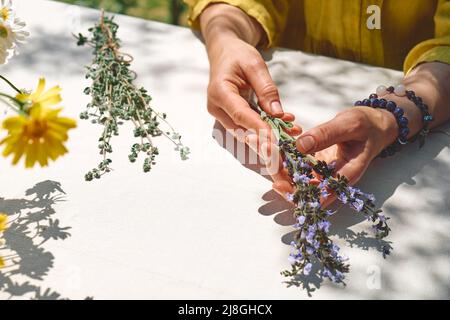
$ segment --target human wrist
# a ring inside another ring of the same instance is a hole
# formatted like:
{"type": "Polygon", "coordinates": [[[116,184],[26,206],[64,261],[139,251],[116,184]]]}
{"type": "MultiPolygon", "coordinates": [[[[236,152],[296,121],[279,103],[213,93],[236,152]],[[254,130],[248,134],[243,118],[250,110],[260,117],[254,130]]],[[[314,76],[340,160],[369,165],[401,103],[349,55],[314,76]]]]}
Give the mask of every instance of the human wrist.
{"type": "MultiPolygon", "coordinates": [[[[434,118],[429,114],[427,106],[420,97],[416,96],[415,92],[407,89],[402,85],[386,87],[382,85],[377,88],[376,93],[371,94],[368,99],[355,102],[354,106],[366,106],[378,111],[378,115],[382,115],[382,119],[370,118],[374,121],[374,127],[381,128],[381,134],[375,134],[379,137],[373,141],[381,142],[382,150],[379,155],[381,157],[391,156],[400,150],[402,146],[417,139],[419,140],[419,147],[423,146],[425,138],[428,132],[429,123],[434,118]],[[395,139],[394,131],[398,132],[395,139]]],[[[374,144],[379,147],[379,142],[374,144]]]]}
{"type": "Polygon", "coordinates": [[[239,39],[255,47],[262,42],[264,36],[264,32],[260,24],[253,18],[237,7],[222,3],[218,3],[209,5],[200,16],[200,27],[207,46],[212,45],[216,43],[230,38],[239,39]]]}
{"type": "MultiPolygon", "coordinates": [[[[386,95],[379,98],[385,98],[386,100],[395,102],[398,106],[402,108],[404,113],[404,117],[408,119],[408,123],[409,133],[407,137],[409,139],[416,135],[421,129],[423,125],[422,120],[422,116],[420,111],[415,104],[406,97],[400,97],[392,93],[386,95]]],[[[398,125],[396,122],[395,116],[390,112],[383,109],[380,111],[384,111],[396,124],[398,130],[398,125]]]]}

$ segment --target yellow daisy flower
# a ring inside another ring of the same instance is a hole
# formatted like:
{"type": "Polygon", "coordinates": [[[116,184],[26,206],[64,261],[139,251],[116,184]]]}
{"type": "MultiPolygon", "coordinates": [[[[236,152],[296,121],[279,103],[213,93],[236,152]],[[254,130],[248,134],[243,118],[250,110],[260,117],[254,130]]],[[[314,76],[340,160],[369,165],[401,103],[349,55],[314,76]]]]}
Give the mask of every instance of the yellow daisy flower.
{"type": "Polygon", "coordinates": [[[61,102],[60,89],[57,85],[44,93],[45,83],[45,79],[40,78],[37,90],[32,94],[22,93],[17,95],[16,99],[27,104],[27,115],[11,116],[3,121],[3,128],[8,131],[8,135],[0,143],[6,145],[2,155],[6,157],[13,154],[13,165],[17,164],[21,157],[25,155],[25,166],[29,168],[33,167],[37,161],[42,166],[48,166],[48,158],[54,161],[60,156],[68,152],[63,143],[68,139],[67,131],[76,127],[76,122],[72,119],[58,116],[62,108],[54,109],[48,108],[61,102]]]}
{"type": "Polygon", "coordinates": [[[2,257],[0,257],[0,268],[3,268],[5,265],[5,263],[2,257]]]}

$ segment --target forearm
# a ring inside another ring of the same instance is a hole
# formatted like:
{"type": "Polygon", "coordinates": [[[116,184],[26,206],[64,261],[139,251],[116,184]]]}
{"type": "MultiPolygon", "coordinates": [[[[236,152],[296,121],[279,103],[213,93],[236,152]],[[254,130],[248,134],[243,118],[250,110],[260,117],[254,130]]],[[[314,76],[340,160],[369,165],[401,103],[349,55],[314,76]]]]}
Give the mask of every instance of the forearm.
{"type": "MultiPolygon", "coordinates": [[[[436,62],[421,64],[403,79],[403,83],[407,90],[413,90],[416,95],[422,98],[434,120],[430,123],[429,128],[431,129],[444,123],[450,119],[450,65],[436,62]]],[[[404,116],[409,120],[408,125],[410,130],[408,138],[410,138],[417,134],[423,127],[422,113],[416,105],[405,97],[399,97],[394,94],[389,94],[383,98],[396,102],[404,111],[404,116]]],[[[389,145],[396,139],[397,133],[390,133],[387,137],[385,144],[389,145]]],[[[389,121],[392,126],[396,126],[395,118],[391,113],[386,111],[385,113],[390,115],[389,121]]]]}
{"type": "Polygon", "coordinates": [[[214,46],[215,41],[222,41],[224,37],[236,37],[244,41],[253,46],[256,46],[261,43],[264,37],[264,31],[257,21],[238,8],[231,6],[231,5],[219,3],[220,4],[213,4],[207,7],[200,16],[200,23],[201,31],[205,41],[208,50],[214,46]]]}
{"type": "Polygon", "coordinates": [[[405,77],[404,82],[407,89],[415,91],[416,95],[422,97],[423,101],[428,105],[430,114],[433,116],[434,120],[430,124],[430,128],[436,127],[444,123],[450,119],[450,65],[433,61],[432,63],[424,63],[415,68],[409,75],[405,77]]]}

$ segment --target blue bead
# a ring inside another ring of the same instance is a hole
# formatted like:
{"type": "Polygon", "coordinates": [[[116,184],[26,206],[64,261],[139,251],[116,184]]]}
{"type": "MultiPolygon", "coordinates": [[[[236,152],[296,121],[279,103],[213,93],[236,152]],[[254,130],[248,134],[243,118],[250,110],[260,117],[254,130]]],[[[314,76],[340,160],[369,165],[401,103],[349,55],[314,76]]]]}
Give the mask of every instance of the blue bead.
{"type": "Polygon", "coordinates": [[[400,137],[396,140],[402,145],[404,145],[408,143],[407,139],[405,138],[400,137]]]}
{"type": "Polygon", "coordinates": [[[374,107],[379,107],[380,101],[379,103],[379,99],[375,98],[376,99],[371,99],[371,106],[374,107]]]}
{"type": "Polygon", "coordinates": [[[366,106],[370,106],[370,100],[368,99],[364,99],[362,102],[363,105],[366,106]]]}
{"type": "Polygon", "coordinates": [[[355,102],[354,105],[355,106],[361,106],[362,105],[362,101],[359,101],[359,100],[355,102]]]}
{"type": "Polygon", "coordinates": [[[406,139],[410,131],[409,132],[409,128],[405,127],[405,128],[400,129],[400,135],[401,137],[406,139]]]}
{"type": "Polygon", "coordinates": [[[398,107],[396,107],[393,112],[396,116],[396,117],[400,117],[403,116],[404,111],[402,111],[404,110],[398,107]]]}
{"type": "Polygon", "coordinates": [[[387,103],[387,100],[385,99],[379,99],[380,103],[380,105],[378,105],[382,108],[385,108],[387,103]]]}
{"type": "Polygon", "coordinates": [[[408,119],[402,116],[402,118],[401,116],[398,120],[399,125],[402,127],[406,127],[408,124],[408,119]]]}
{"type": "Polygon", "coordinates": [[[388,101],[386,105],[386,109],[389,111],[393,112],[397,106],[396,107],[396,103],[392,101],[388,101]]]}
{"type": "Polygon", "coordinates": [[[428,115],[424,116],[424,121],[427,121],[428,122],[433,120],[433,117],[431,115],[428,115]]]}

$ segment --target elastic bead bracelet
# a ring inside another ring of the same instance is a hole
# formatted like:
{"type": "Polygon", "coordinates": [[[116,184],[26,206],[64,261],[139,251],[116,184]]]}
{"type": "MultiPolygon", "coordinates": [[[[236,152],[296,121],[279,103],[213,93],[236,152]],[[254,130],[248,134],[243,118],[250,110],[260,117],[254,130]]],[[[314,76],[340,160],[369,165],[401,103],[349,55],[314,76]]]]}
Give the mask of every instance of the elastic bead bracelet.
{"type": "Polygon", "coordinates": [[[434,120],[432,116],[428,111],[428,107],[423,101],[421,97],[416,96],[415,92],[411,90],[406,90],[405,85],[398,85],[394,87],[393,86],[387,87],[382,85],[377,88],[376,93],[379,96],[383,96],[389,93],[394,94],[400,97],[404,97],[405,96],[417,106],[421,112],[422,118],[423,126],[419,133],[412,138],[411,143],[418,139],[419,141],[419,148],[424,147],[425,139],[429,132],[429,123],[434,120]]]}
{"type": "Polygon", "coordinates": [[[408,143],[407,137],[410,131],[408,127],[409,120],[404,116],[404,112],[402,108],[398,106],[394,101],[383,99],[379,99],[377,94],[371,94],[369,99],[365,99],[361,101],[356,101],[354,105],[357,106],[367,106],[369,107],[385,109],[390,112],[395,116],[399,129],[398,131],[399,133],[396,141],[381,151],[380,155],[378,156],[382,158],[393,155],[400,150],[402,146],[408,143]]]}

